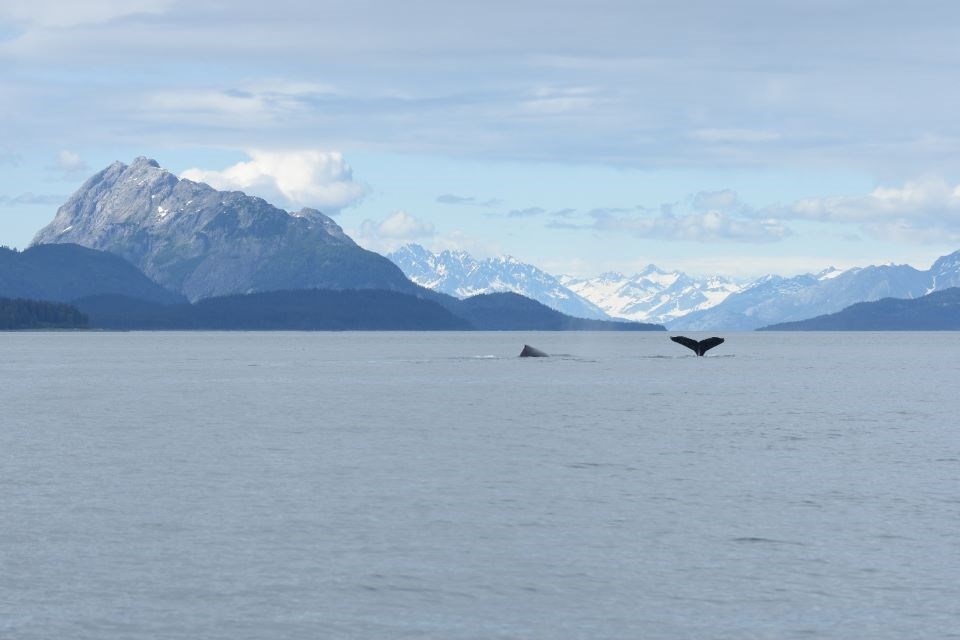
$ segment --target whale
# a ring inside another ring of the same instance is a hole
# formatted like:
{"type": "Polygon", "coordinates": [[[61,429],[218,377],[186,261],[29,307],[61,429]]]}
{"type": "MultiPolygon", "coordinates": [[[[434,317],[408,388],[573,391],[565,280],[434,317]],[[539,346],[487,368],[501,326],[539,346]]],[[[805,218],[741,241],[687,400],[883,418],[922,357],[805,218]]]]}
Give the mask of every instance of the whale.
{"type": "Polygon", "coordinates": [[[703,356],[709,350],[725,342],[724,338],[716,337],[712,337],[699,341],[683,336],[672,336],[671,340],[688,348],[694,351],[697,356],[703,356]]]}
{"type": "Polygon", "coordinates": [[[548,354],[529,345],[525,344],[519,356],[523,358],[526,357],[548,357],[548,354]]]}

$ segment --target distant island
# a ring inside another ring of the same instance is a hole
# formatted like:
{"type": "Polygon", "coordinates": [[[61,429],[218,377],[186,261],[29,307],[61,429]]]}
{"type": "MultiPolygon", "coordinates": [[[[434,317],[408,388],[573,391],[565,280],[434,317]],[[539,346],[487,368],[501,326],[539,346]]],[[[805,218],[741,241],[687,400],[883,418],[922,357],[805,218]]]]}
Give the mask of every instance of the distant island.
{"type": "Polygon", "coordinates": [[[960,330],[960,288],[953,287],[912,299],[885,298],[877,301],[854,304],[836,313],[818,316],[807,320],[769,325],[758,330],[765,331],[951,331],[960,330]]]}

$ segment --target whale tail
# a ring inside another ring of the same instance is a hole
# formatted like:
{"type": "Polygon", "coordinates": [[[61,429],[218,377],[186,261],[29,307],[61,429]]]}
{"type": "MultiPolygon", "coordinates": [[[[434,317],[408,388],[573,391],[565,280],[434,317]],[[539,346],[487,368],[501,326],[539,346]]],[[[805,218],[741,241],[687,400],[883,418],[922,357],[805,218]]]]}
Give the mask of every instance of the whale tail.
{"type": "Polygon", "coordinates": [[[682,336],[674,336],[669,339],[692,350],[699,356],[703,356],[707,351],[725,342],[724,338],[716,337],[712,337],[699,341],[682,336]]]}

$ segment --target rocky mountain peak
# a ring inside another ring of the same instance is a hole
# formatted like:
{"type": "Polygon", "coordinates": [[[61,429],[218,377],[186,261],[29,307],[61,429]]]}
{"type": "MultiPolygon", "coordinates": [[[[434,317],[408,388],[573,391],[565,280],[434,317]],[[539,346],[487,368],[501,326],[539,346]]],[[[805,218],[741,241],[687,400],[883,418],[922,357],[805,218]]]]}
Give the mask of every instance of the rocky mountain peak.
{"type": "Polygon", "coordinates": [[[33,244],[72,243],[114,253],[134,264],[155,281],[192,299],[215,295],[281,288],[364,288],[407,289],[413,286],[390,261],[359,248],[332,219],[317,210],[306,208],[292,214],[255,197],[236,191],[220,192],[205,184],[179,178],[152,159],[138,156],[131,164],[113,163],[89,179],[59,209],[53,221],[38,233],[33,244]],[[360,266],[353,259],[367,266],[347,274],[360,266]]]}
{"type": "Polygon", "coordinates": [[[156,160],[148,158],[144,156],[139,156],[134,159],[131,165],[132,168],[147,167],[160,168],[159,164],[156,160]]]}

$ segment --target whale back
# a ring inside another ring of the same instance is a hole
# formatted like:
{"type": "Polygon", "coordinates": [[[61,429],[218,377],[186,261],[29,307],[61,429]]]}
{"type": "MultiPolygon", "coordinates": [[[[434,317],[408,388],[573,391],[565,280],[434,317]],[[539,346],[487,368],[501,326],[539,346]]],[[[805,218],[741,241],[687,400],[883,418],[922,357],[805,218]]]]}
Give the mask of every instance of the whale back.
{"type": "Polygon", "coordinates": [[[520,357],[548,357],[548,354],[529,345],[525,344],[519,356],[520,357]]]}

